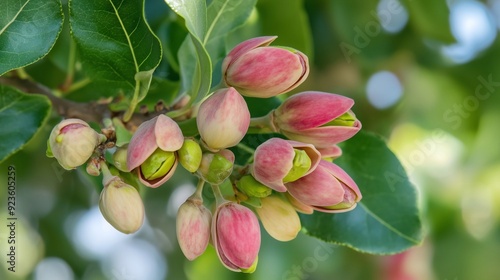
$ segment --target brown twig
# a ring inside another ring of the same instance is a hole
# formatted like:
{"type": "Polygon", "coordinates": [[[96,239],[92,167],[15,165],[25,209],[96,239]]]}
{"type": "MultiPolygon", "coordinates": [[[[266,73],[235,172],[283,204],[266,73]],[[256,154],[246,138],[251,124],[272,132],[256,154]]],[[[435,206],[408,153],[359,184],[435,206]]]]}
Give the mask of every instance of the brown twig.
{"type": "MultiPolygon", "coordinates": [[[[48,87],[27,79],[23,79],[16,77],[0,76],[0,84],[8,85],[26,93],[40,94],[48,97],[52,104],[55,111],[60,115],[66,118],[77,118],[89,122],[93,122],[102,123],[103,119],[114,117],[121,117],[124,112],[114,112],[109,109],[108,104],[104,104],[96,102],[81,103],[57,97],[52,92],[48,87]]],[[[163,107],[162,110],[153,112],[134,113],[130,121],[126,123],[127,128],[133,131],[143,122],[168,111],[163,107]]]]}

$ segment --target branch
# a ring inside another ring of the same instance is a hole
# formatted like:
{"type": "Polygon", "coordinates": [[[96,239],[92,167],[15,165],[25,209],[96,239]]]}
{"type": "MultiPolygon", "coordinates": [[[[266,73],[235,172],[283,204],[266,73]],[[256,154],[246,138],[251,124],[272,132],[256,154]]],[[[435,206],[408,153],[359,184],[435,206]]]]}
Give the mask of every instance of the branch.
{"type": "MultiPolygon", "coordinates": [[[[93,122],[102,123],[103,119],[107,118],[123,116],[124,112],[113,112],[109,109],[108,104],[105,104],[97,102],[82,103],[72,101],[55,96],[50,89],[45,86],[30,80],[17,77],[12,77],[0,76],[0,84],[8,85],[26,93],[40,94],[48,97],[52,104],[55,111],[60,115],[66,118],[77,118],[89,122],[93,122]]],[[[134,113],[130,121],[126,123],[127,128],[133,131],[143,122],[152,118],[158,115],[166,113],[167,111],[162,105],[161,108],[154,112],[134,113]]]]}

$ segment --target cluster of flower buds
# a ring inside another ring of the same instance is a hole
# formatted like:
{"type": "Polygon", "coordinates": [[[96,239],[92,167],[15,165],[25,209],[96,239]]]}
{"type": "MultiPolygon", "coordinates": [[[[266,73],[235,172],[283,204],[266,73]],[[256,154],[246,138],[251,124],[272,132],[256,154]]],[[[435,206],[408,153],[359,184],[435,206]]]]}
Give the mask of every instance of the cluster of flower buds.
{"type": "Polygon", "coordinates": [[[280,241],[290,241],[296,237],[301,228],[298,212],[311,214],[315,211],[331,213],[344,212],[353,209],[362,197],[358,187],[348,174],[332,161],[341,156],[342,151],[337,144],[350,138],[360,130],[361,124],[351,110],[354,103],[352,99],[331,93],[308,91],[290,96],[277,108],[265,116],[252,119],[244,97],[270,98],[288,92],[297,87],[307,78],[309,72],[308,57],[293,48],[269,46],[277,37],[258,37],[243,42],[230,51],[222,64],[222,78],[224,87],[213,92],[199,104],[194,104],[191,117],[195,117],[199,137],[185,137],[177,121],[165,115],[159,115],[139,125],[128,144],[112,149],[112,165],[108,170],[103,150],[96,147],[107,143],[106,136],[98,134],[81,120],[65,120],[55,127],[50,136],[48,154],[54,156],[65,169],[72,169],[88,161],[87,172],[94,175],[104,174],[102,194],[99,203],[102,214],[116,229],[126,233],[136,232],[143,224],[144,208],[139,192],[116,175],[125,172],[133,173],[142,185],[152,188],[160,187],[173,176],[179,163],[200,180],[197,189],[178,210],[176,228],[179,246],[190,261],[202,255],[209,243],[213,245],[222,264],[230,270],[249,273],[256,269],[261,238],[259,220],[270,235],[280,241]],[[235,155],[230,149],[238,146],[251,149],[240,143],[251,127],[253,133],[275,133],[283,136],[269,139],[259,145],[245,165],[237,165],[235,155]],[[210,185],[216,198],[213,213],[208,208],[210,201],[204,202],[201,194],[205,184],[210,185]],[[223,196],[222,187],[230,193],[223,196]],[[113,177],[111,169],[116,171],[113,177]]]}

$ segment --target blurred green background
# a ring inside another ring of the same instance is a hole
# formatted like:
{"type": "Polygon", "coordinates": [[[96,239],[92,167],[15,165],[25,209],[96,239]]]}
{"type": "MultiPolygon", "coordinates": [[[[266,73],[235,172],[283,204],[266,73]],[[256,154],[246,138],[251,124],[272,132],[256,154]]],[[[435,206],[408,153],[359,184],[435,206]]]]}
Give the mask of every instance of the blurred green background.
{"type": "MultiPolygon", "coordinates": [[[[354,111],[363,124],[363,129],[383,135],[402,163],[419,192],[426,237],[422,245],[396,256],[376,256],[359,253],[345,247],[323,243],[301,233],[294,241],[285,243],[274,240],[264,231],[258,269],[252,275],[232,273],[221,266],[212,247],[195,262],[186,261],[178,246],[175,234],[175,217],[177,208],[194,190],[194,182],[190,175],[179,170],[174,178],[159,189],[144,192],[147,221],[139,232],[130,236],[119,233],[104,221],[97,207],[98,195],[95,186],[98,181],[87,176],[82,168],[68,173],[59,167],[56,161],[45,156],[45,143],[52,126],[59,122],[55,115],[41,133],[22,151],[0,164],[0,183],[6,187],[7,166],[14,165],[17,171],[17,274],[6,273],[6,255],[1,256],[0,279],[48,279],[52,280],[83,279],[153,280],[170,279],[455,279],[500,279],[500,76],[500,41],[497,37],[500,26],[500,0],[477,1],[407,0],[310,0],[260,0],[246,27],[239,30],[239,36],[278,35],[276,45],[287,45],[303,51],[310,56],[311,73],[306,82],[294,92],[311,89],[343,94],[356,100],[354,111]]],[[[146,0],[146,15],[154,31],[162,38],[176,36],[176,29],[165,29],[163,23],[172,19],[173,14],[162,0],[146,0]]],[[[6,189],[0,192],[0,219],[6,221],[6,189]]],[[[2,255],[6,246],[6,225],[0,225],[0,244],[2,255]]],[[[58,60],[51,60],[55,68],[58,60]]]]}

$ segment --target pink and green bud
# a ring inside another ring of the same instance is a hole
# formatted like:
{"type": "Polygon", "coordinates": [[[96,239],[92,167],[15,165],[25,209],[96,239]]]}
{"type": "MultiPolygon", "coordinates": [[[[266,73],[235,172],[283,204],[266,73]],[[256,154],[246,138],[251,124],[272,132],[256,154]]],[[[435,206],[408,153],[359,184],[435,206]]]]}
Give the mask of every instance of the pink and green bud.
{"type": "Polygon", "coordinates": [[[110,180],[105,185],[101,193],[99,201],[99,208],[104,218],[115,228],[121,232],[128,234],[136,232],[142,226],[144,217],[144,206],[141,198],[137,190],[133,187],[125,183],[118,176],[112,176],[110,180]]]}
{"type": "Polygon", "coordinates": [[[235,159],[234,154],[229,150],[225,149],[215,153],[207,153],[203,154],[200,166],[198,170],[198,174],[206,181],[211,184],[219,185],[225,181],[231,174],[233,170],[234,161],[235,159]]]}
{"type": "Polygon", "coordinates": [[[238,45],[227,55],[222,64],[223,79],[227,85],[236,88],[242,95],[253,97],[267,98],[291,91],[302,83],[307,77],[309,73],[309,66],[307,56],[299,51],[288,47],[273,47],[269,46],[278,36],[267,36],[254,38],[243,42],[238,45]]]}
{"type": "Polygon", "coordinates": [[[179,157],[179,161],[184,168],[190,172],[193,173],[197,171],[201,163],[202,157],[202,151],[200,145],[195,140],[191,139],[185,139],[183,145],[179,151],[177,152],[179,157]]]}
{"type": "Polygon", "coordinates": [[[299,217],[293,206],[287,201],[276,195],[272,195],[261,199],[261,208],[256,208],[257,214],[268,234],[277,240],[282,241],[289,241],[294,239],[297,235],[301,228],[301,225],[299,217]]]}
{"type": "Polygon", "coordinates": [[[242,96],[233,88],[226,88],[217,91],[213,94],[201,104],[197,116],[197,124],[200,135],[206,146],[211,150],[215,151],[237,145],[245,135],[248,129],[250,121],[250,114],[246,103],[242,96]]]}
{"type": "Polygon", "coordinates": [[[146,186],[156,188],[164,183],[173,176],[178,163],[177,152],[182,147],[184,140],[182,132],[176,122],[164,115],[160,115],[152,119],[141,124],[138,128],[128,145],[126,166],[129,171],[136,169],[140,181],[146,186]]]}
{"type": "Polygon", "coordinates": [[[312,145],[289,140],[285,140],[278,138],[271,138],[259,146],[255,151],[254,158],[254,162],[251,168],[251,172],[254,178],[261,183],[279,192],[285,192],[286,190],[284,183],[294,181],[312,172],[319,163],[321,159],[321,155],[317,149],[312,145]]]}
{"type": "Polygon", "coordinates": [[[62,121],[54,127],[49,137],[47,151],[47,156],[55,157],[61,166],[65,169],[70,170],[82,165],[92,156],[97,145],[105,140],[103,135],[99,134],[94,130],[85,122],[79,119],[67,119],[62,121]]]}
{"type": "Polygon", "coordinates": [[[291,196],[303,204],[308,205],[318,211],[332,213],[348,211],[354,209],[357,203],[361,200],[362,196],[359,189],[356,184],[346,172],[334,163],[322,160],[314,171],[308,175],[303,177],[296,181],[287,183],[286,186],[291,196]]]}
{"type": "Polygon", "coordinates": [[[209,210],[205,207],[201,201],[198,201],[189,199],[181,205],[177,213],[176,226],[177,239],[181,249],[187,259],[192,260],[196,259],[199,256],[205,251],[210,239],[211,214],[209,210]]]}
{"type": "Polygon", "coordinates": [[[272,191],[272,189],[259,182],[251,175],[245,175],[239,179],[236,184],[239,190],[243,192],[245,195],[261,198],[267,197],[267,196],[271,195],[272,191]]]}
{"type": "Polygon", "coordinates": [[[255,269],[261,241],[260,228],[258,220],[255,214],[249,209],[243,206],[233,202],[225,202],[218,206],[216,211],[212,220],[212,240],[218,256],[223,265],[232,271],[252,273],[255,269]]]}
{"type": "Polygon", "coordinates": [[[272,113],[273,123],[275,128],[290,139],[312,144],[319,148],[328,148],[353,136],[361,129],[361,123],[350,110],[354,103],[352,99],[339,95],[329,93],[313,91],[308,91],[297,94],[290,97],[286,100],[272,113]]]}

